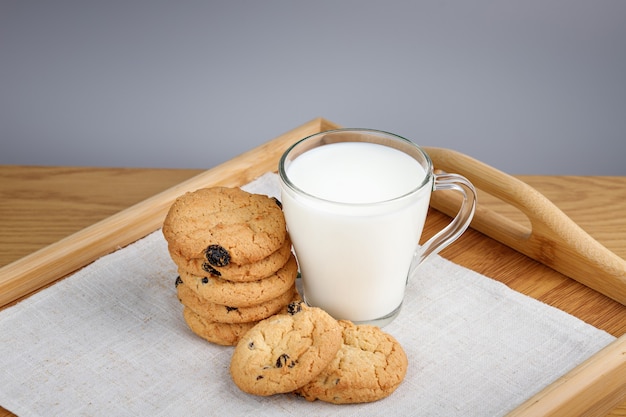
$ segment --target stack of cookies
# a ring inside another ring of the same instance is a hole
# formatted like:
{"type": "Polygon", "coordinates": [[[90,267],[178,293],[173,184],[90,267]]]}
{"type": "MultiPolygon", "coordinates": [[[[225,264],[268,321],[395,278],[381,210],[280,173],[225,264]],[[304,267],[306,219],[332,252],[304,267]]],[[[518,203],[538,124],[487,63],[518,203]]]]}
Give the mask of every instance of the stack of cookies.
{"type": "Polygon", "coordinates": [[[183,315],[186,322],[193,332],[210,342],[222,345],[235,345],[247,331],[260,321],[275,314],[298,297],[295,284],[298,269],[296,260],[291,251],[291,244],[280,204],[277,200],[264,195],[248,193],[238,188],[212,187],[189,192],[179,197],[171,206],[164,222],[162,230],[171,257],[178,267],[179,274],[176,284],[179,299],[184,306],[183,315]]]}
{"type": "Polygon", "coordinates": [[[301,301],[294,301],[287,307],[286,312],[275,315],[258,323],[237,344],[231,360],[230,371],[233,381],[243,391],[251,394],[265,396],[292,392],[310,401],[318,400],[338,404],[359,403],[376,401],[388,396],[400,385],[406,374],[408,362],[405,352],[397,340],[376,326],[356,325],[349,321],[334,319],[321,309],[308,306],[301,301]]]}

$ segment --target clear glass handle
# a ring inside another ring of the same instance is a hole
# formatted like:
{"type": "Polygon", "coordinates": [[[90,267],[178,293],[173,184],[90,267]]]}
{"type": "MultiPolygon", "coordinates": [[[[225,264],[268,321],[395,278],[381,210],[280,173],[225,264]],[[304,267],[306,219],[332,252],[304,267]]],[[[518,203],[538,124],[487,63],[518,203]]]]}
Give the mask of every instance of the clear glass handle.
{"type": "Polygon", "coordinates": [[[460,209],[451,223],[432,237],[417,250],[410,268],[409,277],[413,274],[416,268],[430,256],[437,253],[452,243],[462,235],[469,226],[474,215],[477,197],[475,188],[471,182],[461,175],[445,173],[444,174],[434,174],[433,192],[440,190],[453,190],[459,192],[463,197],[460,209]]]}

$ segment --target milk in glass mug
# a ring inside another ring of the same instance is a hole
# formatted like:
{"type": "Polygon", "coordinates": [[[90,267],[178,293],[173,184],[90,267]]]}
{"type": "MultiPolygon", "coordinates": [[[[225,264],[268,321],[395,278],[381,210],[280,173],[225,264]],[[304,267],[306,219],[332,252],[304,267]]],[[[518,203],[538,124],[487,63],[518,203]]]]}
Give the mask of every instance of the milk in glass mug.
{"type": "Polygon", "coordinates": [[[460,175],[447,173],[437,174],[428,155],[412,141],[390,133],[368,129],[338,129],[315,134],[298,141],[282,155],[279,166],[283,210],[301,273],[304,302],[322,308],[335,318],[382,326],[392,321],[400,313],[406,285],[419,264],[457,239],[469,226],[475,211],[476,193],[472,184],[460,175]],[[431,191],[457,190],[463,197],[459,212],[449,225],[421,246],[419,242],[427,214],[431,191]]]}

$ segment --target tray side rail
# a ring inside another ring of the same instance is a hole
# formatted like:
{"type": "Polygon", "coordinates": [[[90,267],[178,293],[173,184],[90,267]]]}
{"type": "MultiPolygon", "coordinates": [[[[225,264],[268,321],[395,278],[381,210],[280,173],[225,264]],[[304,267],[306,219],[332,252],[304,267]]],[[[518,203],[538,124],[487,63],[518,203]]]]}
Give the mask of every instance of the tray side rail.
{"type": "MultiPolygon", "coordinates": [[[[471,227],[585,285],[626,306],[626,261],[606,248],[586,232],[542,194],[524,182],[459,152],[443,148],[425,147],[426,151],[430,156],[436,169],[458,173],[465,176],[479,189],[517,208],[528,218],[531,226],[527,227],[491,210],[481,207],[479,199],[471,227]]],[[[443,193],[433,193],[430,206],[451,216],[455,215],[458,204],[451,195],[443,193]]]]}

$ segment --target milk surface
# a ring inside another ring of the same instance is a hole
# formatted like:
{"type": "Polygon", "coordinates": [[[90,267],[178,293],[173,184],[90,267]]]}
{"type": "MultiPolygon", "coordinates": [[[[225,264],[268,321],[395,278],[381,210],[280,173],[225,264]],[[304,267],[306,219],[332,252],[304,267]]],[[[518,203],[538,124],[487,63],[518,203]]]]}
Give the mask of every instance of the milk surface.
{"type": "Polygon", "coordinates": [[[323,199],[346,203],[371,203],[389,200],[406,194],[417,188],[426,175],[421,165],[410,156],[396,149],[374,143],[342,142],[315,148],[301,155],[291,163],[287,169],[288,176],[296,186],[307,193],[323,199]]]}
{"type": "Polygon", "coordinates": [[[295,186],[319,199],[295,193],[283,185],[282,202],[289,230],[303,278],[304,297],[309,304],[321,307],[337,319],[347,319],[357,322],[368,322],[387,315],[399,308],[402,302],[408,273],[421,234],[427,211],[432,183],[421,186],[427,176],[423,167],[411,157],[398,150],[377,144],[346,142],[317,147],[299,156],[286,167],[287,175],[295,186]]]}

